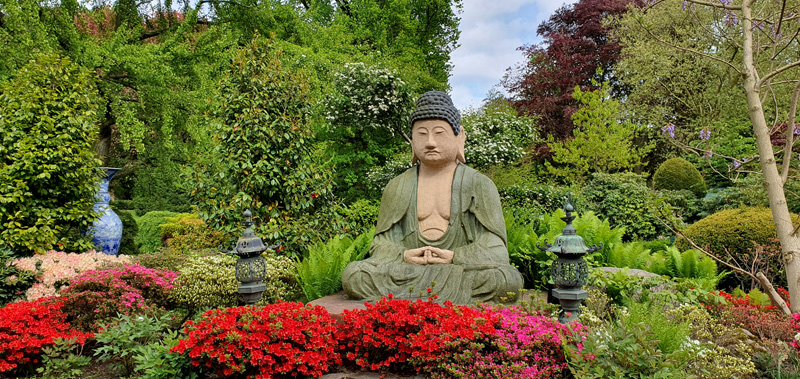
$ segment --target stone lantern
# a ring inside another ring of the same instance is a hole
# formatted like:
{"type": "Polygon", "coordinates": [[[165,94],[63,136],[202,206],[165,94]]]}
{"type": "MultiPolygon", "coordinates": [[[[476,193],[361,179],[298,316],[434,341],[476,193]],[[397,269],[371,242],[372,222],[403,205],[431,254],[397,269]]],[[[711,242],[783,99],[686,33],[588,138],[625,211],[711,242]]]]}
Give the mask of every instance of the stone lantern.
{"type": "Polygon", "coordinates": [[[260,238],[256,236],[255,232],[252,228],[253,223],[251,220],[252,214],[248,209],[244,213],[245,221],[242,223],[246,228],[233,250],[226,253],[234,254],[239,257],[235,267],[235,274],[236,278],[240,283],[238,291],[244,299],[247,305],[254,305],[259,301],[262,293],[267,287],[263,282],[266,275],[266,260],[261,256],[264,251],[278,247],[276,246],[265,246],[260,238]]]}
{"type": "Polygon", "coordinates": [[[544,246],[538,246],[541,250],[553,252],[559,258],[552,264],[551,273],[554,284],[552,295],[559,300],[561,307],[559,320],[562,324],[574,321],[580,313],[580,307],[582,300],[588,297],[588,293],[583,287],[587,282],[589,271],[588,266],[583,256],[601,249],[603,245],[587,248],[581,236],[577,235],[576,230],[572,223],[575,218],[572,214],[575,210],[570,195],[565,199],[564,208],[566,216],[561,219],[566,222],[566,226],[562,229],[562,234],[556,238],[552,245],[544,241],[544,246]]]}

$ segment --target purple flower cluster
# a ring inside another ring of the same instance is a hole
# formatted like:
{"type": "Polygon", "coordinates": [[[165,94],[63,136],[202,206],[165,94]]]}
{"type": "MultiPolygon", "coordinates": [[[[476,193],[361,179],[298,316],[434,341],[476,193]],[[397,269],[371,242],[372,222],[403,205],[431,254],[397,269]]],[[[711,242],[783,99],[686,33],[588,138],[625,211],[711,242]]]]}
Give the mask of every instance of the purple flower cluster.
{"type": "Polygon", "coordinates": [[[700,138],[704,140],[709,140],[711,135],[711,131],[707,128],[705,128],[700,131],[700,138]]]}
{"type": "Polygon", "coordinates": [[[667,135],[667,134],[671,137],[669,138],[673,138],[675,137],[674,133],[675,127],[675,125],[671,123],[669,123],[663,127],[662,130],[662,135],[667,135]]]}

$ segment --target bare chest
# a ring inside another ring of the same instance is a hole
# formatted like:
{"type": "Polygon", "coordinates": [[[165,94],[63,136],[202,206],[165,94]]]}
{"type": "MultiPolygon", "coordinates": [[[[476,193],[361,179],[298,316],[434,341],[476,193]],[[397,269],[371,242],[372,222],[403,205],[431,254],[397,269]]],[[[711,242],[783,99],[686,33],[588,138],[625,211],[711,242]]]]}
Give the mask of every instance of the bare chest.
{"type": "Polygon", "coordinates": [[[420,230],[423,236],[429,239],[437,239],[443,236],[447,230],[450,218],[452,181],[448,180],[447,181],[439,180],[427,180],[420,178],[417,191],[417,217],[420,230]]]}

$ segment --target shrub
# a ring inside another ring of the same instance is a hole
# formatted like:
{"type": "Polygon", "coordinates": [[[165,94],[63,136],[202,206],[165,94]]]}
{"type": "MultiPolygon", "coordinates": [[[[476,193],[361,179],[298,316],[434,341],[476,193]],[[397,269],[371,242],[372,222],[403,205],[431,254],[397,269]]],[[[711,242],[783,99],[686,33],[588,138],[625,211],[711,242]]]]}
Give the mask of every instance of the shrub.
{"type": "Polygon", "coordinates": [[[266,287],[258,304],[263,305],[277,302],[281,300],[289,302],[301,300],[305,300],[303,290],[298,280],[298,271],[295,262],[290,258],[283,256],[273,256],[268,253],[262,255],[266,262],[266,277],[264,280],[266,287]]]}
{"type": "Polygon", "coordinates": [[[732,328],[743,328],[760,338],[775,339],[787,342],[794,340],[795,333],[792,327],[792,321],[777,310],[775,306],[765,305],[759,301],[755,301],[758,297],[767,298],[755,289],[749,294],[740,293],[729,294],[723,291],[711,292],[715,300],[707,302],[707,307],[712,314],[716,315],[722,325],[732,328]]]}
{"type": "Polygon", "coordinates": [[[684,223],[690,224],[696,221],[702,217],[702,199],[698,199],[693,192],[686,190],[661,190],[656,193],[656,196],[664,199],[664,201],[673,207],[676,213],[684,223]]]}
{"type": "Polygon", "coordinates": [[[504,106],[484,107],[477,110],[471,109],[464,112],[462,120],[464,129],[467,133],[465,152],[466,158],[470,165],[477,168],[484,168],[495,165],[512,164],[520,160],[525,154],[524,148],[534,142],[536,137],[535,120],[527,116],[519,116],[514,108],[507,104],[504,106]]]}
{"type": "Polygon", "coordinates": [[[345,362],[373,371],[388,370],[395,372],[411,370],[410,359],[422,362],[435,361],[441,357],[448,343],[458,340],[468,340],[494,333],[499,316],[489,311],[475,310],[465,306],[453,306],[449,301],[441,305],[432,301],[414,301],[393,299],[390,294],[389,299],[383,298],[374,304],[366,303],[366,310],[345,310],[336,337],[339,342],[339,349],[345,362]]]}
{"type": "Polygon", "coordinates": [[[354,239],[344,236],[338,236],[331,239],[326,243],[319,242],[311,247],[307,257],[297,264],[297,268],[303,291],[308,301],[310,301],[339,292],[342,288],[342,272],[350,262],[361,260],[366,256],[373,238],[374,228],[354,239]]]}
{"type": "Polygon", "coordinates": [[[166,217],[176,217],[177,213],[166,211],[153,211],[147,213],[139,218],[137,222],[139,228],[139,232],[134,240],[140,245],[140,251],[143,253],[154,253],[162,246],[161,231],[159,225],[167,223],[166,217]]]}
{"type": "Polygon", "coordinates": [[[242,307],[212,310],[204,313],[198,322],[187,321],[184,332],[188,335],[171,350],[190,357],[193,365],[216,372],[219,376],[250,376],[257,375],[267,377],[302,374],[306,376],[319,377],[338,361],[334,336],[336,330],[335,321],[324,308],[307,306],[300,303],[281,303],[266,306],[242,307]]]}
{"type": "Polygon", "coordinates": [[[376,225],[380,206],[380,202],[377,200],[373,200],[359,199],[348,206],[343,208],[341,212],[346,221],[349,225],[351,235],[359,235],[367,232],[376,225]]]}
{"type": "Polygon", "coordinates": [[[123,255],[113,256],[91,250],[85,253],[78,254],[74,253],[68,253],[51,250],[44,254],[26,258],[20,258],[11,263],[15,268],[37,274],[37,280],[25,294],[28,301],[32,301],[44,297],[57,295],[57,291],[82,273],[93,270],[118,266],[131,262],[131,258],[123,255]]]}
{"type": "Polygon", "coordinates": [[[180,267],[178,277],[175,282],[175,287],[171,294],[173,300],[182,306],[192,309],[229,307],[239,304],[238,287],[239,283],[235,277],[235,267],[236,259],[229,255],[216,254],[211,256],[193,257],[180,267]]]}
{"type": "Polygon", "coordinates": [[[680,157],[675,157],[667,160],[660,165],[653,176],[653,187],[657,190],[688,190],[695,194],[696,197],[701,197],[705,195],[706,189],[705,181],[699,171],[695,168],[693,164],[680,157]]]}
{"type": "Polygon", "coordinates": [[[176,337],[177,333],[169,330],[172,323],[173,315],[167,314],[160,317],[142,316],[132,317],[128,315],[122,315],[111,320],[96,333],[95,338],[100,345],[94,352],[100,362],[110,362],[110,367],[119,375],[123,377],[130,377],[134,372],[136,358],[147,353],[149,345],[158,343],[162,338],[176,337]]]}
{"type": "Polygon", "coordinates": [[[308,74],[286,66],[283,61],[283,53],[273,41],[256,36],[250,43],[234,53],[229,72],[220,84],[220,103],[225,105],[218,110],[215,135],[215,148],[211,153],[215,159],[208,167],[197,167],[188,183],[202,218],[214,228],[228,232],[239,230],[238,221],[245,209],[251,209],[255,223],[253,227],[258,235],[270,241],[281,241],[287,252],[297,254],[303,247],[328,231],[329,225],[339,221],[326,213],[331,192],[332,172],[323,170],[314,153],[312,124],[308,120],[311,104],[308,74]]]}
{"type": "Polygon", "coordinates": [[[651,194],[642,177],[636,174],[630,173],[611,174],[595,173],[591,181],[582,192],[583,202],[588,210],[593,210],[599,217],[608,219],[612,226],[625,228],[624,240],[647,240],[654,239],[663,234],[667,234],[667,229],[658,219],[650,199],[651,194]]]}
{"type": "MultiPolygon", "coordinates": [[[[525,209],[527,214],[532,212],[536,217],[544,213],[549,213],[559,209],[563,208],[564,201],[568,194],[574,191],[568,188],[546,185],[537,185],[533,186],[525,185],[514,185],[498,189],[504,209],[525,209]]],[[[520,217],[521,214],[514,212],[515,217],[520,217]]],[[[573,199],[580,200],[580,197],[573,197],[573,199]]],[[[573,204],[579,207],[580,204],[573,204]]],[[[533,218],[527,221],[534,221],[533,218]]]]}
{"type": "Polygon", "coordinates": [[[187,214],[179,214],[174,217],[166,217],[166,223],[159,226],[161,230],[161,238],[170,249],[180,252],[184,252],[195,251],[207,248],[215,248],[226,245],[228,241],[232,239],[231,235],[213,229],[209,226],[195,214],[187,214]]]}
{"type": "Polygon", "coordinates": [[[32,302],[23,302],[11,303],[0,309],[0,373],[13,371],[19,369],[28,364],[38,364],[43,347],[53,345],[56,339],[72,340],[73,343],[83,344],[92,334],[74,330],[66,321],[66,316],[63,312],[64,304],[60,301],[55,301],[48,299],[42,299],[32,302]]]}
{"type": "Polygon", "coordinates": [[[149,269],[142,266],[126,264],[122,269],[87,271],[71,281],[69,285],[62,292],[66,312],[75,326],[83,330],[94,331],[120,314],[125,315],[147,314],[155,312],[168,304],[168,295],[178,274],[174,272],[149,269]]]}
{"type": "Polygon", "coordinates": [[[186,160],[182,154],[177,152],[178,147],[171,151],[161,146],[151,144],[139,159],[142,163],[136,170],[135,179],[131,193],[132,207],[141,214],[156,211],[189,212],[191,203],[188,192],[181,184],[180,179],[181,161],[186,160]]]}
{"type": "MultiPolygon", "coordinates": [[[[179,268],[195,255],[177,251],[169,248],[166,248],[154,254],[143,254],[136,256],[136,263],[149,268],[173,271],[179,271],[179,268]]],[[[217,249],[205,249],[197,252],[198,256],[204,256],[218,254],[217,249]]]]}
{"type": "Polygon", "coordinates": [[[13,252],[8,249],[0,247],[0,307],[6,304],[25,297],[26,291],[36,282],[37,272],[21,269],[11,263],[11,259],[13,259],[13,252]]]}
{"type": "Polygon", "coordinates": [[[572,323],[568,325],[561,325],[550,317],[528,313],[517,307],[491,309],[492,312],[500,316],[499,321],[495,326],[497,332],[479,337],[470,336],[464,339],[458,339],[446,345],[445,352],[431,361],[413,360],[416,365],[435,379],[456,378],[480,378],[484,377],[503,378],[542,378],[559,377],[567,366],[562,347],[562,338],[581,333],[584,328],[580,323],[572,323]]]}
{"type": "MultiPolygon", "coordinates": [[[[776,232],[770,208],[740,208],[720,211],[689,226],[684,232],[685,236],[695,242],[698,246],[706,248],[720,258],[727,259],[726,249],[735,257],[746,256],[753,247],[754,243],[764,245],[769,244],[771,239],[777,238],[776,232]]],[[[678,239],[675,244],[681,250],[691,247],[685,239],[678,239]]]]}
{"type": "Polygon", "coordinates": [[[115,208],[114,211],[120,217],[123,226],[122,237],[118,254],[129,256],[139,254],[139,246],[136,240],[139,230],[137,222],[134,218],[134,214],[130,211],[120,210],[115,208]]]}
{"type": "Polygon", "coordinates": [[[93,73],[65,58],[54,55],[43,55],[16,72],[16,77],[0,86],[0,179],[0,190],[0,241],[16,250],[31,250],[41,253],[54,248],[83,251],[93,248],[90,238],[78,236],[78,230],[88,228],[97,217],[93,205],[101,175],[100,162],[96,157],[93,147],[97,137],[97,113],[101,104],[94,86],[93,73]]]}

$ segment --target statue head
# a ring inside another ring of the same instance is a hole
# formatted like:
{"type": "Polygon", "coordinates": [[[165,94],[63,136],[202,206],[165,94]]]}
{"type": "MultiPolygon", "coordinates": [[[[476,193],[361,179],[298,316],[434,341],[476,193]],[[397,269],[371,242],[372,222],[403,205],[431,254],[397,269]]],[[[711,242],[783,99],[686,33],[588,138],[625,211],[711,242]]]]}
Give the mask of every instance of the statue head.
{"type": "Polygon", "coordinates": [[[459,111],[454,105],[450,96],[443,92],[437,91],[428,91],[419,97],[410,118],[412,145],[412,163],[415,164],[420,160],[421,148],[422,144],[413,142],[415,127],[424,125],[428,132],[432,132],[435,123],[422,121],[438,120],[446,122],[452,131],[452,136],[448,136],[440,142],[446,144],[455,143],[457,149],[456,160],[465,164],[464,150],[466,134],[461,128],[461,120],[459,111]]]}

